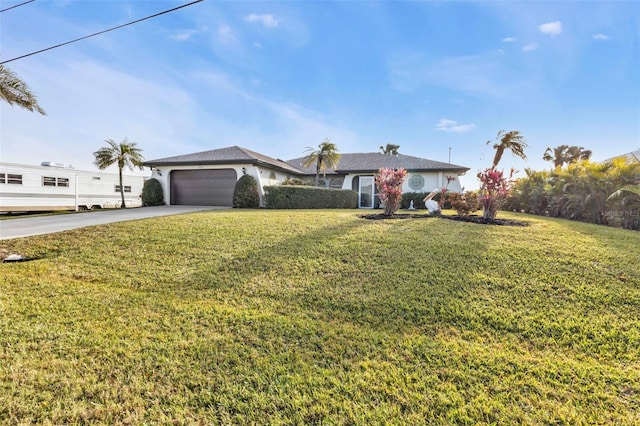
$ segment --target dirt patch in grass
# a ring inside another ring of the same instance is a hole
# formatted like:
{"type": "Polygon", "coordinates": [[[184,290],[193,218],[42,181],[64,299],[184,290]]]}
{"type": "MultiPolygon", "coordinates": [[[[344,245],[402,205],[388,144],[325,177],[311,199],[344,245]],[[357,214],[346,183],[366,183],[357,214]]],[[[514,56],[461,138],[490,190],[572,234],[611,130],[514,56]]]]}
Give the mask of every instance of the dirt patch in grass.
{"type": "Polygon", "coordinates": [[[383,213],[360,215],[361,218],[372,220],[407,219],[421,219],[438,217],[444,219],[487,225],[512,226],[528,226],[530,223],[515,220],[499,219],[490,220],[476,215],[466,215],[468,216],[460,215],[440,215],[434,216],[423,214],[395,214],[390,216],[383,213]]]}

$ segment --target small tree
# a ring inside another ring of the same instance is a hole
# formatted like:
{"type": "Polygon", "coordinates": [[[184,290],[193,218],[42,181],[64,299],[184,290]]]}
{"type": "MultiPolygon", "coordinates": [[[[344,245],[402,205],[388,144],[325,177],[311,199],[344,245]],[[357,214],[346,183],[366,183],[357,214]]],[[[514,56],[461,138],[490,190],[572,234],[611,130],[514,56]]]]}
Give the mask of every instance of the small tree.
{"type": "Polygon", "coordinates": [[[233,207],[238,208],[258,208],[260,203],[260,199],[258,191],[257,181],[252,175],[243,175],[237,182],[234,190],[233,201],[233,207]]]}
{"type": "Polygon", "coordinates": [[[318,186],[320,170],[322,171],[325,178],[326,176],[326,168],[335,168],[338,164],[341,156],[338,152],[336,144],[331,142],[328,138],[325,138],[323,142],[320,143],[317,150],[312,147],[307,147],[305,151],[309,153],[308,155],[304,157],[302,164],[304,167],[308,167],[315,163],[316,167],[315,186],[318,186]]]}
{"type": "Polygon", "coordinates": [[[122,169],[127,166],[131,171],[136,167],[143,171],[143,158],[141,149],[136,146],[136,142],[128,142],[126,138],[119,144],[110,139],[105,141],[109,146],[100,148],[98,151],[94,152],[95,159],[94,164],[101,170],[105,169],[114,164],[118,166],[121,198],[121,208],[126,208],[125,202],[122,169]]]}
{"type": "Polygon", "coordinates": [[[477,175],[482,185],[480,190],[479,199],[480,203],[483,208],[483,218],[490,220],[495,220],[497,213],[504,205],[510,193],[514,183],[513,179],[514,169],[512,168],[508,177],[504,177],[504,172],[493,167],[481,172],[477,175]]]}
{"type": "Polygon", "coordinates": [[[396,156],[398,155],[398,151],[400,147],[400,145],[392,144],[386,144],[386,146],[385,147],[381,146],[380,147],[381,152],[385,155],[396,156]]]}
{"type": "Polygon", "coordinates": [[[375,180],[378,193],[380,200],[384,203],[385,215],[391,216],[399,209],[402,198],[402,186],[407,173],[405,169],[401,168],[397,169],[381,168],[378,172],[375,180]]]}

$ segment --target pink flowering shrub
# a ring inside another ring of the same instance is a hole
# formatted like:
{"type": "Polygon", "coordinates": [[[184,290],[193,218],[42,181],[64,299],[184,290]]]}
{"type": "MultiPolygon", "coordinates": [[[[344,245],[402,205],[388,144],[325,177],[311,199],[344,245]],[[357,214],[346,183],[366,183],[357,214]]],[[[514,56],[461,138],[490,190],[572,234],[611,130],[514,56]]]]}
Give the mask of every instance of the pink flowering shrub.
{"type": "Polygon", "coordinates": [[[385,211],[384,214],[391,216],[399,209],[402,198],[402,186],[407,172],[404,168],[396,169],[380,168],[375,179],[376,187],[379,197],[384,206],[385,211]]]}
{"type": "Polygon", "coordinates": [[[504,205],[513,187],[514,182],[513,179],[514,169],[512,168],[508,177],[504,177],[504,170],[496,170],[494,166],[481,172],[477,175],[482,185],[480,189],[479,198],[480,204],[483,209],[483,218],[490,220],[494,220],[498,212],[504,205]]]}
{"type": "Polygon", "coordinates": [[[456,179],[455,176],[445,176],[447,181],[446,185],[438,190],[438,194],[434,198],[438,197],[437,202],[440,209],[441,211],[444,207],[444,205],[446,198],[447,200],[446,194],[449,192],[448,187],[449,184],[456,179]]]}

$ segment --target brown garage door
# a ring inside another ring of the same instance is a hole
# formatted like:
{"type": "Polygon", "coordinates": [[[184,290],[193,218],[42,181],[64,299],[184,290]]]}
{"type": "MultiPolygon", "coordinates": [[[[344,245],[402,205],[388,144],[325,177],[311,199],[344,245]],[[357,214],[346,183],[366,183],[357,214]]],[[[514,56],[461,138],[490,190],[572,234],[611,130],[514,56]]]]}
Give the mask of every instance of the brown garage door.
{"type": "Polygon", "coordinates": [[[216,169],[214,170],[176,170],[171,172],[170,177],[170,190],[171,204],[176,205],[198,205],[221,206],[233,206],[233,194],[237,179],[237,175],[235,169],[216,169]]]}

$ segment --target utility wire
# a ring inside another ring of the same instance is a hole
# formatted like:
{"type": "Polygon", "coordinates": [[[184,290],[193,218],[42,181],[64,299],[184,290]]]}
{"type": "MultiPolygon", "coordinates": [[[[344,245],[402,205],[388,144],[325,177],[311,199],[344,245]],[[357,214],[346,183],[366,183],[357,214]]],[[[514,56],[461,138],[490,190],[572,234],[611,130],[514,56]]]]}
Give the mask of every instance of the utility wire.
{"type": "Polygon", "coordinates": [[[0,13],[16,8],[20,6],[26,5],[26,4],[34,2],[36,0],[29,0],[24,2],[7,8],[0,10],[0,13]]]}
{"type": "Polygon", "coordinates": [[[82,40],[102,34],[137,23],[159,16],[164,14],[169,13],[188,6],[204,1],[205,0],[196,0],[189,3],[170,9],[133,21],[114,27],[89,35],[56,45],[20,56],[7,60],[0,62],[0,65],[14,61],[20,59],[31,56],[76,42],[82,40]]]}

